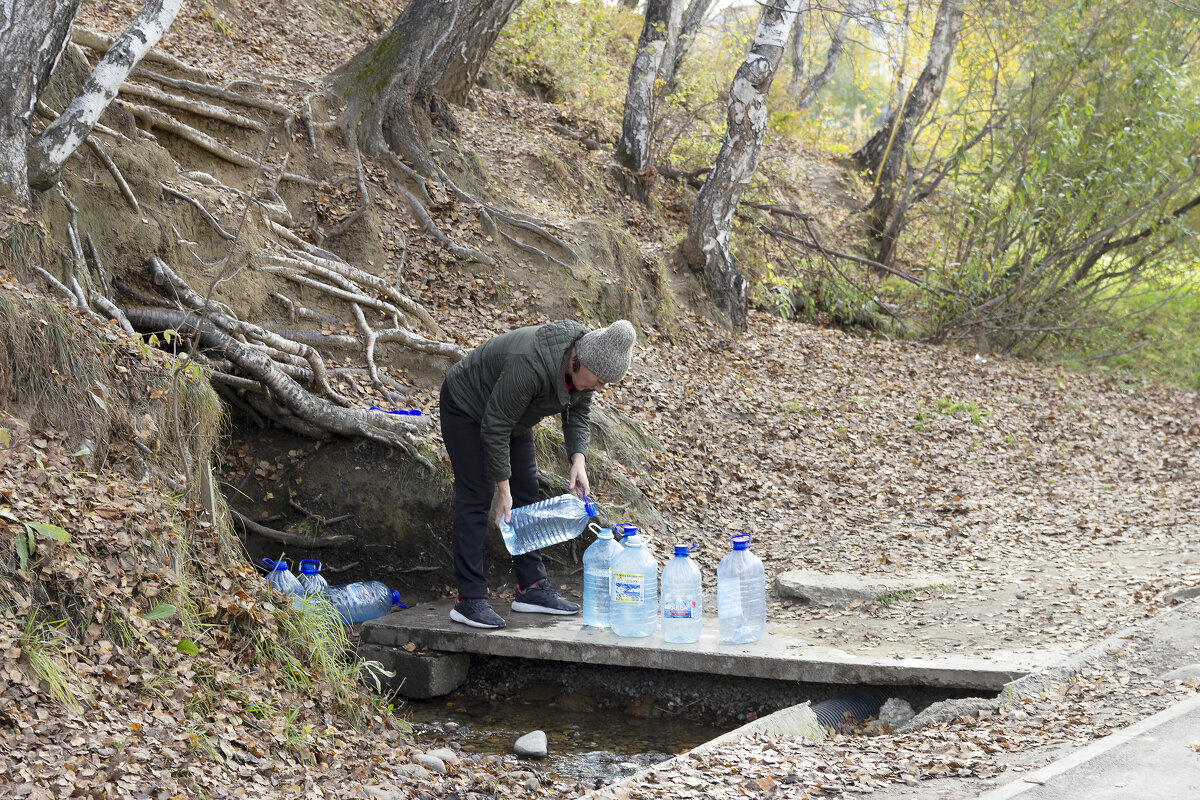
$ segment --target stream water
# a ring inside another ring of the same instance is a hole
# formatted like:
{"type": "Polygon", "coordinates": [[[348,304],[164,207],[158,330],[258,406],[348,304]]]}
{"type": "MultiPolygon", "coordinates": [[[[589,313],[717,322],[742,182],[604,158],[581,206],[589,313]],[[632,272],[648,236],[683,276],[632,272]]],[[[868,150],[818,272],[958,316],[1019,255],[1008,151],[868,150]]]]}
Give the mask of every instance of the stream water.
{"type": "Polygon", "coordinates": [[[530,731],[543,730],[548,738],[548,758],[529,762],[531,768],[560,780],[610,783],[720,735],[724,730],[670,715],[646,718],[615,711],[587,711],[567,710],[543,703],[520,702],[514,699],[486,702],[446,698],[408,704],[398,712],[412,724],[418,747],[459,744],[463,752],[496,755],[511,755],[515,741],[530,731]]]}

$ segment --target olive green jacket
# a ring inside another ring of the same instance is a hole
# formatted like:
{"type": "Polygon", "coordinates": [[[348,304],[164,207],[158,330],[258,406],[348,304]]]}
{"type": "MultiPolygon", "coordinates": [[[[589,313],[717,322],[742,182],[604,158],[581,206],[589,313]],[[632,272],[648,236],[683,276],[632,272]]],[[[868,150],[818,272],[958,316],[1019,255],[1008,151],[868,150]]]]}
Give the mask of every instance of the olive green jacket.
{"type": "Polygon", "coordinates": [[[568,369],[568,358],[576,341],[589,330],[575,321],[564,320],[514,330],[495,337],[478,346],[451,368],[446,377],[447,388],[456,405],[480,423],[488,475],[493,481],[507,480],[511,475],[509,442],[513,435],[530,429],[545,417],[560,413],[568,460],[576,453],[587,453],[589,441],[589,416],[593,390],[568,390],[565,379],[568,369]]]}

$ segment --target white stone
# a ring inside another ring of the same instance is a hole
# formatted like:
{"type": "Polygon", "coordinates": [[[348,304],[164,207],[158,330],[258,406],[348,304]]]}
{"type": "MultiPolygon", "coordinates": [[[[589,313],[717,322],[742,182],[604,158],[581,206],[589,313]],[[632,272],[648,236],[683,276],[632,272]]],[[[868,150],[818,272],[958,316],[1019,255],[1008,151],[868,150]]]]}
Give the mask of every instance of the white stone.
{"type": "Polygon", "coordinates": [[[453,750],[447,747],[427,751],[427,755],[438,759],[445,763],[457,763],[460,759],[458,754],[453,750]]]}
{"type": "Polygon", "coordinates": [[[529,758],[545,758],[548,753],[547,737],[544,731],[536,730],[519,738],[514,745],[514,752],[518,757],[529,758]]]}
{"type": "Polygon", "coordinates": [[[417,753],[412,757],[414,762],[432,772],[441,773],[446,773],[447,771],[445,764],[441,759],[426,753],[417,753]]]}

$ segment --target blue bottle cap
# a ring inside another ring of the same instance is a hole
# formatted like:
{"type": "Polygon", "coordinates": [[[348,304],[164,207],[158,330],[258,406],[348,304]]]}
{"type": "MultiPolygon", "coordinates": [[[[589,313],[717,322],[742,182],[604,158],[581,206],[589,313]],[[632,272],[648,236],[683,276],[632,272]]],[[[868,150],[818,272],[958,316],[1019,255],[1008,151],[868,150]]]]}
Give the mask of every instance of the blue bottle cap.
{"type": "Polygon", "coordinates": [[[732,545],[732,550],[745,550],[749,548],[751,542],[751,538],[750,534],[737,534],[730,537],[730,541],[732,545]]]}
{"type": "Polygon", "coordinates": [[[322,565],[320,561],[316,560],[302,560],[299,564],[299,573],[307,575],[316,575],[321,571],[322,565]]]}
{"type": "Polygon", "coordinates": [[[638,533],[638,528],[632,524],[626,523],[620,523],[614,527],[614,530],[619,529],[623,538],[639,534],[638,533]]]}
{"type": "Polygon", "coordinates": [[[613,530],[610,528],[601,528],[596,535],[597,535],[597,538],[606,539],[613,539],[613,530]]]}
{"type": "Polygon", "coordinates": [[[400,609],[408,609],[407,605],[401,602],[400,596],[398,590],[390,590],[390,594],[391,604],[394,606],[399,606],[400,609]]]}
{"type": "Polygon", "coordinates": [[[277,561],[263,557],[262,562],[269,567],[271,571],[282,570],[288,570],[288,564],[286,560],[282,560],[277,561]]]}
{"type": "Polygon", "coordinates": [[[698,545],[688,545],[676,544],[674,547],[674,555],[677,557],[688,557],[690,553],[696,549],[698,545]]]}

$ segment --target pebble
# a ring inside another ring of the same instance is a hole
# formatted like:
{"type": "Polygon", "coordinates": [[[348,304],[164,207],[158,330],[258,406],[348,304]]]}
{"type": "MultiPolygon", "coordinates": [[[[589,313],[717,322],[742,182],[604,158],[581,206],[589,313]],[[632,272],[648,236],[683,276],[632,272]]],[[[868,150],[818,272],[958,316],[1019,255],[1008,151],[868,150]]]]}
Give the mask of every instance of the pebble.
{"type": "Polygon", "coordinates": [[[413,755],[412,759],[417,764],[432,772],[441,773],[446,773],[447,769],[443,760],[429,754],[423,753],[418,753],[413,755]]]}
{"type": "Polygon", "coordinates": [[[427,755],[437,759],[447,764],[456,763],[460,760],[459,755],[453,750],[447,747],[427,751],[427,755]]]}

